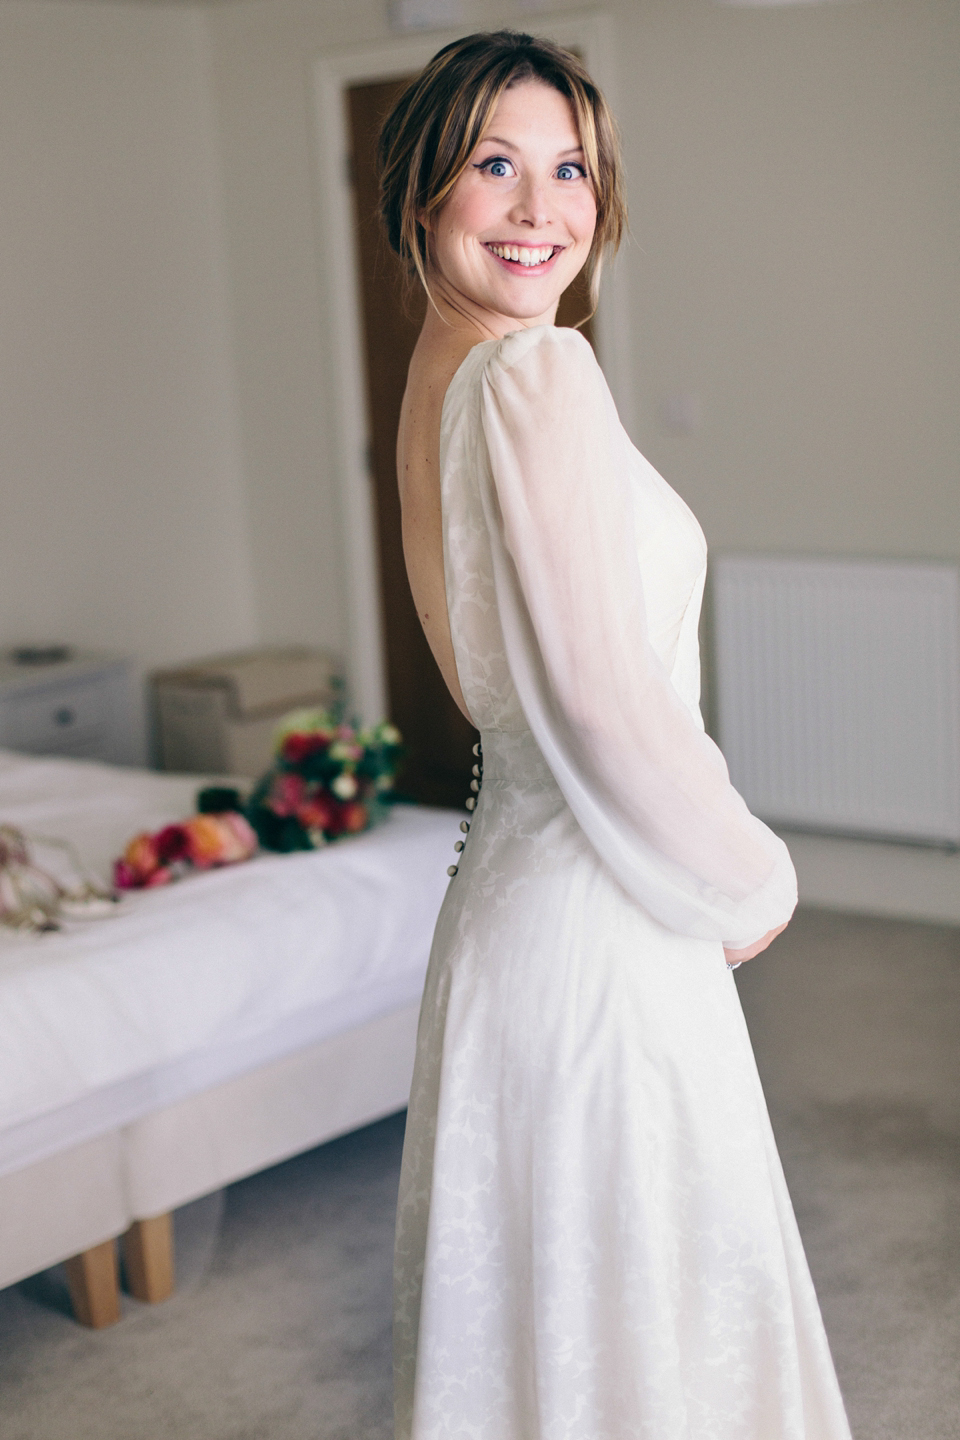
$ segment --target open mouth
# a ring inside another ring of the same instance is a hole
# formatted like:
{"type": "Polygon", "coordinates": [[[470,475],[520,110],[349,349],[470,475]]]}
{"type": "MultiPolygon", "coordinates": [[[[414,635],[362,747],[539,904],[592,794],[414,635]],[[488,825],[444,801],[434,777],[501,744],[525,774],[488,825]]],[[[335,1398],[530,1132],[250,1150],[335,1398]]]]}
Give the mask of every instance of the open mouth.
{"type": "Polygon", "coordinates": [[[511,269],[529,271],[545,268],[565,247],[557,245],[545,245],[537,247],[522,246],[490,242],[485,244],[484,248],[502,263],[511,269]]]}

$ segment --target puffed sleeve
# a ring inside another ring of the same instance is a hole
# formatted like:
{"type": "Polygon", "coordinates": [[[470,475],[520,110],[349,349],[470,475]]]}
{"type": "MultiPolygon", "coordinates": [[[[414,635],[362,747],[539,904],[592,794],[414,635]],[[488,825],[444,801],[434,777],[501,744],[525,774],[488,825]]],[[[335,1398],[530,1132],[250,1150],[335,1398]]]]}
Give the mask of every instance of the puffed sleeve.
{"type": "Polygon", "coordinates": [[[587,342],[574,331],[546,328],[509,337],[487,359],[481,379],[481,418],[489,460],[483,502],[493,551],[495,584],[510,671],[529,724],[571,809],[592,845],[630,895],[668,929],[689,936],[744,948],[789,919],[796,902],[796,879],[786,846],[750,812],[731,784],[723,757],[679,696],[648,638],[636,527],[629,477],[629,446],[599,367],[587,342]]]}

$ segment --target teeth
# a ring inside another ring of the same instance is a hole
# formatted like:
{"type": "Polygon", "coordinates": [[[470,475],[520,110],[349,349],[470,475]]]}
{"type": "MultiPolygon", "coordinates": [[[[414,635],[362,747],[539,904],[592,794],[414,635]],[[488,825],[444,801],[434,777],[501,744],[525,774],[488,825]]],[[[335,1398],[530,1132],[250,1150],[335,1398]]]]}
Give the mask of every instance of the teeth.
{"type": "Polygon", "coordinates": [[[554,249],[553,245],[535,248],[501,245],[489,245],[491,252],[499,258],[512,261],[528,267],[532,267],[544,263],[553,257],[554,249]]]}

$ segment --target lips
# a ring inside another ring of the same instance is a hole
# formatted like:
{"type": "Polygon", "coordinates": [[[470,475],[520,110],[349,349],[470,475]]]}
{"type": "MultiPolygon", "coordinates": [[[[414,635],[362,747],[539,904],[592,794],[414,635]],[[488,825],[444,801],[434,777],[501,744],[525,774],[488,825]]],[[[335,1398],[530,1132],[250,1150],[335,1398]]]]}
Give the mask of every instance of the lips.
{"type": "Polygon", "coordinates": [[[484,247],[498,260],[518,269],[532,270],[548,264],[563,248],[562,246],[548,245],[533,247],[494,242],[487,242],[484,247]]]}

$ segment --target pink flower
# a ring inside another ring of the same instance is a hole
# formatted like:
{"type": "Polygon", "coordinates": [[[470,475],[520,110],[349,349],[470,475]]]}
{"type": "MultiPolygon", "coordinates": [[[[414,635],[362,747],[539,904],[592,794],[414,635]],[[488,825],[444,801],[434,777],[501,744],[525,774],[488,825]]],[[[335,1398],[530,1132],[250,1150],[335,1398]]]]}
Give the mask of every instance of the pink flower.
{"type": "Polygon", "coordinates": [[[169,867],[160,867],[152,873],[145,883],[144,888],[155,888],[169,883],[173,878],[173,870],[169,867]]]}
{"type": "Polygon", "coordinates": [[[217,816],[227,832],[232,838],[232,845],[229,859],[223,863],[239,862],[247,859],[254,855],[258,847],[258,840],[255,832],[245,816],[234,810],[217,816]]]}
{"type": "Polygon", "coordinates": [[[121,890],[137,888],[138,883],[135,872],[129,863],[124,859],[118,859],[114,862],[113,879],[115,888],[121,890]]]}
{"type": "Polygon", "coordinates": [[[280,774],[275,777],[267,801],[269,807],[277,816],[286,816],[293,815],[304,801],[306,792],[306,784],[302,776],[291,774],[280,774]]]}

